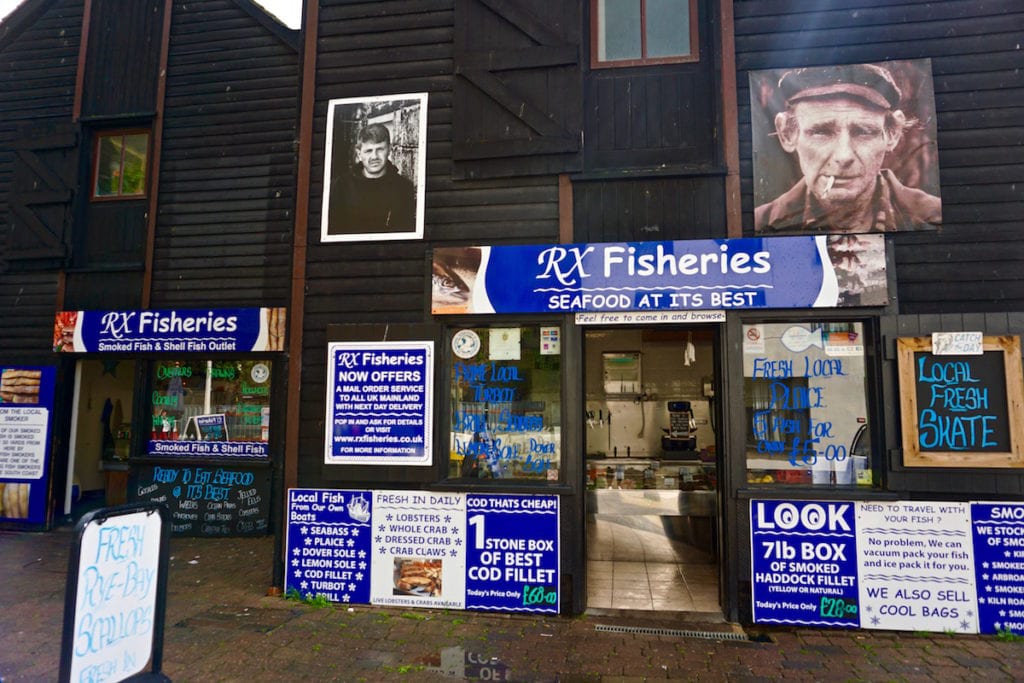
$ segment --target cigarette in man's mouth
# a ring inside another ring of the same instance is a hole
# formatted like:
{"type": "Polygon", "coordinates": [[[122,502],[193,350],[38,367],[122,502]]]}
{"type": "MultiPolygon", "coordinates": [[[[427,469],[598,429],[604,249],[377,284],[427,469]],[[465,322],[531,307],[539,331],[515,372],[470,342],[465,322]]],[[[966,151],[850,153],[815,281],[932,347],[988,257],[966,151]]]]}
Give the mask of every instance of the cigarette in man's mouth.
{"type": "Polygon", "coordinates": [[[835,176],[828,175],[824,176],[825,186],[822,195],[824,197],[828,195],[833,186],[835,181],[835,176]]]}

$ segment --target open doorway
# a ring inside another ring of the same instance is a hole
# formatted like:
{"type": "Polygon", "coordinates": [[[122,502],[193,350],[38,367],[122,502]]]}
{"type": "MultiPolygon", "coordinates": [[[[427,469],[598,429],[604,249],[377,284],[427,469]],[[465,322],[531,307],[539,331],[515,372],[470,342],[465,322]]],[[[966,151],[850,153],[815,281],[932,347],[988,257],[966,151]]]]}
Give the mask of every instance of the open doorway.
{"type": "Polygon", "coordinates": [[[587,330],[584,337],[585,365],[586,522],[587,609],[672,611],[721,616],[719,591],[718,486],[720,454],[715,403],[717,326],[688,326],[665,328],[615,328],[587,330]]]}
{"type": "Polygon", "coordinates": [[[76,364],[71,433],[69,444],[69,480],[65,498],[64,513],[77,517],[89,510],[106,505],[115,505],[127,502],[128,462],[135,376],[135,361],[111,359],[81,359],[76,364]]]}

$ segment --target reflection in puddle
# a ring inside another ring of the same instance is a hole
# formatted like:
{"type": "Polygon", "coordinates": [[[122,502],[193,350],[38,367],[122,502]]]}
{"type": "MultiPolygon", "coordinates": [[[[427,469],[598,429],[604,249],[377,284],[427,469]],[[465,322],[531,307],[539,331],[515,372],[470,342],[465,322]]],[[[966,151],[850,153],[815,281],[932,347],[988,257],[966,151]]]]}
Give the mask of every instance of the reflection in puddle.
{"type": "Polygon", "coordinates": [[[420,659],[417,663],[424,664],[426,671],[437,672],[449,677],[465,680],[508,681],[513,681],[511,670],[497,658],[473,652],[468,652],[463,647],[454,646],[442,649],[438,655],[431,656],[420,659]]]}

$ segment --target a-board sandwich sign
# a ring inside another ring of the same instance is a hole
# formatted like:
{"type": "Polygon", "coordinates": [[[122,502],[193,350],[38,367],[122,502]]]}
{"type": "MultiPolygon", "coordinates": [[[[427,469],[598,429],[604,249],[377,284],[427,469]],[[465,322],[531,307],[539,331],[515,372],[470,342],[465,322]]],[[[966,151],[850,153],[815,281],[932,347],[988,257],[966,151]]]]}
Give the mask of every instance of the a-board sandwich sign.
{"type": "Polygon", "coordinates": [[[145,503],[99,509],[85,514],[76,525],[69,563],[66,589],[59,681],[170,681],[161,672],[168,561],[169,527],[166,508],[160,504],[145,503]]]}

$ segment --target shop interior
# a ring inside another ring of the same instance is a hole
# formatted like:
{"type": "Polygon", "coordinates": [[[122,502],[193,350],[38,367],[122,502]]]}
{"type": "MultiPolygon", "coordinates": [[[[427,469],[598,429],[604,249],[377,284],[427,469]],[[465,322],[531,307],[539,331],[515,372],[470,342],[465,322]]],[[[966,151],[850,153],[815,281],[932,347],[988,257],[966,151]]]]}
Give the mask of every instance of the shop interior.
{"type": "Polygon", "coordinates": [[[84,359],[77,362],[75,378],[73,419],[69,452],[71,460],[69,467],[73,474],[73,481],[65,501],[65,514],[78,514],[94,507],[127,503],[128,462],[135,376],[135,361],[111,359],[84,359]]]}
{"type": "Polygon", "coordinates": [[[715,327],[688,327],[595,329],[585,332],[585,429],[587,485],[587,609],[643,610],[720,614],[717,524],[718,504],[718,457],[715,396],[715,327]]]}

